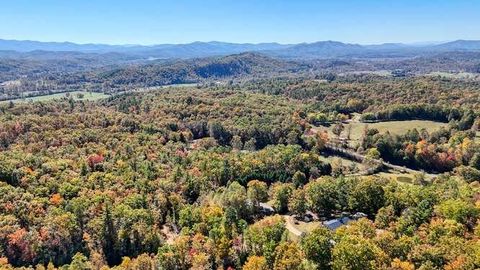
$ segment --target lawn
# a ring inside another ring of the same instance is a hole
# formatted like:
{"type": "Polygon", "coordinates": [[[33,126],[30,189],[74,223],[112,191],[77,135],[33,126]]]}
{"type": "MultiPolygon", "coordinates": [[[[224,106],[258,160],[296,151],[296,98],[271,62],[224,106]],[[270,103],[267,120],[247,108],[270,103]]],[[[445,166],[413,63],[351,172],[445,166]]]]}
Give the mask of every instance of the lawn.
{"type": "Polygon", "coordinates": [[[31,97],[20,99],[8,100],[4,101],[0,101],[0,105],[2,103],[7,103],[11,101],[15,103],[24,102],[33,102],[48,101],[58,99],[67,98],[67,95],[71,97],[75,100],[85,100],[94,101],[102,99],[109,97],[109,95],[103,93],[91,92],[79,91],[76,91],[72,92],[58,93],[47,95],[31,97]]]}
{"type": "MultiPolygon", "coordinates": [[[[448,125],[447,123],[422,120],[396,121],[390,121],[374,123],[362,123],[354,119],[354,121],[347,124],[344,124],[345,128],[340,137],[347,138],[348,125],[351,127],[350,134],[350,139],[348,143],[351,147],[355,147],[359,144],[366,127],[376,129],[381,133],[389,132],[394,135],[400,135],[404,134],[409,130],[416,129],[419,131],[424,128],[429,132],[437,130],[448,125]]],[[[395,171],[389,171],[387,172],[382,172],[375,174],[375,175],[394,180],[402,183],[406,183],[410,184],[414,182],[415,175],[407,173],[403,173],[395,171]]],[[[326,157],[322,156],[320,160],[330,163],[335,159],[340,159],[345,167],[354,164],[355,164],[360,171],[365,170],[365,165],[341,157],[333,156],[326,157]]],[[[332,131],[333,125],[329,127],[320,126],[313,128],[317,130],[324,130],[328,132],[330,138],[336,138],[332,131]]],[[[432,174],[424,174],[425,177],[428,181],[434,178],[438,175],[432,174]]],[[[478,132],[476,139],[480,141],[480,132],[478,132]]],[[[422,173],[419,170],[418,173],[422,173]]]]}

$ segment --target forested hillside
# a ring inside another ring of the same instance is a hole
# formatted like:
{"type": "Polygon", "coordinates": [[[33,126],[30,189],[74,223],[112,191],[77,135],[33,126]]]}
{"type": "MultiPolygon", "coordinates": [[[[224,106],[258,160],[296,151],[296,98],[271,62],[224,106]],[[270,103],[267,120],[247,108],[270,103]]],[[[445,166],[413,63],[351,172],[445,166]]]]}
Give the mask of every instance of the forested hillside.
{"type": "Polygon", "coordinates": [[[2,1],[0,9],[0,270],[480,270],[480,1],[337,1],[333,0],[257,1],[154,1],[150,0],[51,1],[2,1]]]}
{"type": "Polygon", "coordinates": [[[209,83],[227,80],[257,77],[258,78],[286,74],[291,75],[303,72],[309,68],[310,64],[273,59],[259,54],[245,53],[230,56],[184,60],[154,60],[147,63],[131,61],[125,59],[120,63],[113,61],[106,56],[96,56],[101,58],[88,58],[69,57],[65,60],[59,59],[36,60],[14,59],[3,60],[4,64],[0,64],[0,68],[4,71],[0,77],[0,99],[12,99],[21,97],[43,95],[57,92],[76,91],[80,90],[98,92],[113,93],[148,87],[155,87],[174,84],[209,83]]]}
{"type": "Polygon", "coordinates": [[[0,269],[246,269],[335,269],[475,269],[480,267],[480,189],[480,100],[479,59],[473,42],[458,42],[431,49],[407,48],[398,44],[364,46],[334,42],[295,45],[196,43],[183,46],[160,46],[148,51],[176,56],[205,54],[210,57],[185,59],[147,57],[138,46],[109,53],[100,45],[89,45],[93,51],[87,52],[72,44],[47,44],[51,46],[73,46],[73,51],[0,52],[0,185],[0,269]],[[231,50],[242,53],[225,56],[231,50]],[[257,52],[241,52],[249,48],[257,52]]]}
{"type": "MultiPolygon", "coordinates": [[[[214,52],[224,47],[217,43],[206,46],[205,51],[213,45],[215,50],[203,58],[139,56],[131,53],[102,51],[86,52],[36,51],[30,52],[0,51],[0,100],[6,100],[64,92],[81,91],[89,91],[107,93],[115,93],[174,84],[196,84],[228,83],[233,80],[242,82],[248,80],[262,78],[288,77],[313,79],[329,77],[333,74],[338,77],[354,75],[377,75],[385,77],[408,78],[422,76],[439,76],[449,78],[466,78],[477,81],[480,77],[480,67],[479,52],[473,49],[428,51],[428,53],[409,55],[385,54],[398,46],[374,46],[384,54],[379,55],[369,47],[333,42],[320,42],[312,44],[303,44],[280,49],[274,53],[266,49],[249,51],[231,55],[214,52]],[[373,56],[338,55],[339,51],[353,53],[358,50],[373,53],[373,56]],[[279,53],[291,50],[299,54],[295,57],[284,57],[279,53]]],[[[250,46],[233,46],[237,52],[250,46]]],[[[267,49],[269,44],[263,44],[267,49]]],[[[188,51],[188,46],[182,48],[188,51]]]]}
{"type": "MultiPolygon", "coordinates": [[[[446,173],[429,180],[419,171],[412,183],[404,183],[378,175],[357,175],[350,173],[352,166],[323,158],[336,138],[313,129],[319,123],[338,123],[350,117],[350,112],[372,111],[376,103],[364,108],[353,94],[342,113],[326,105],[326,100],[292,95],[292,87],[302,82],[289,82],[282,87],[291,91],[268,94],[263,83],[238,89],[220,86],[205,88],[168,88],[156,91],[114,96],[96,103],[70,100],[24,104],[2,104],[0,112],[1,124],[0,137],[0,263],[2,269],[25,266],[70,269],[224,269],[349,269],[355,264],[360,269],[471,269],[479,266],[478,183],[480,172],[480,144],[468,133],[478,127],[478,119],[460,126],[466,113],[460,103],[448,129],[434,133],[409,131],[403,136],[381,134],[372,130],[365,131],[359,151],[370,158],[364,165],[374,166],[377,157],[392,159],[401,153],[413,159],[402,159],[409,167],[429,169],[439,165],[446,173]],[[334,231],[322,221],[352,215],[358,212],[364,213],[334,231]],[[292,229],[299,222],[312,229],[292,229]],[[316,221],[306,222],[304,218],[313,216],[316,221]],[[252,93],[252,87],[266,93],[252,93]],[[329,119],[319,118],[321,113],[329,119]]],[[[341,81],[329,87],[340,89],[349,83],[341,81]]],[[[407,99],[397,99],[409,109],[407,99]]]]}

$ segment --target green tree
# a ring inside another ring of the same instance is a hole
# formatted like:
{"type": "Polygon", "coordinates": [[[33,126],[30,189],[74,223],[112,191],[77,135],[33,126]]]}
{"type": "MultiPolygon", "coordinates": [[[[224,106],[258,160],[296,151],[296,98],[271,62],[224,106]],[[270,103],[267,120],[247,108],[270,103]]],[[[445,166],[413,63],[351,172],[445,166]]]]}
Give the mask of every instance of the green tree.
{"type": "Polygon", "coordinates": [[[266,183],[258,180],[251,180],[247,185],[247,196],[250,201],[255,208],[258,208],[259,204],[259,203],[264,202],[269,199],[268,198],[268,187],[266,183]]]}
{"type": "Polygon", "coordinates": [[[293,144],[299,144],[300,140],[300,132],[297,130],[291,130],[287,135],[287,141],[286,139],[287,144],[295,145],[293,144]]]}
{"type": "Polygon", "coordinates": [[[288,207],[289,211],[300,217],[304,216],[307,209],[307,204],[305,195],[305,191],[302,189],[298,189],[294,190],[288,202],[288,207]]]}
{"type": "Polygon", "coordinates": [[[305,174],[304,173],[300,171],[296,171],[292,177],[292,182],[296,188],[302,187],[303,185],[307,183],[307,179],[305,174]]]}
{"type": "Polygon", "coordinates": [[[79,253],[78,253],[74,255],[72,261],[69,266],[68,269],[69,270],[88,270],[92,269],[91,263],[88,260],[83,254],[79,253]]]}
{"type": "Polygon", "coordinates": [[[249,215],[249,210],[247,198],[247,193],[246,189],[237,182],[231,182],[225,190],[222,195],[222,203],[225,208],[229,208],[235,209],[239,218],[247,219],[249,215]]]}
{"type": "Polygon", "coordinates": [[[276,255],[275,257],[274,270],[302,270],[302,264],[304,257],[302,252],[298,246],[295,242],[284,242],[279,245],[275,250],[276,255]]]}
{"type": "Polygon", "coordinates": [[[257,143],[255,138],[252,138],[246,142],[244,146],[244,149],[248,151],[256,151],[257,149],[256,143],[257,145],[257,143]]]}
{"type": "Polygon", "coordinates": [[[475,181],[480,181],[480,170],[477,169],[473,167],[467,166],[459,166],[454,169],[454,172],[458,175],[462,177],[466,182],[471,183],[475,181]]]}
{"type": "Polygon", "coordinates": [[[330,269],[331,265],[333,243],[332,234],[328,229],[324,227],[320,227],[307,234],[301,241],[301,247],[305,255],[306,259],[313,261],[317,265],[318,269],[330,269]]]}
{"type": "Polygon", "coordinates": [[[469,164],[470,166],[476,168],[474,169],[480,170],[480,153],[475,153],[471,159],[469,164]]]}
{"type": "Polygon", "coordinates": [[[375,226],[381,229],[385,229],[389,227],[391,223],[395,221],[396,219],[393,206],[389,205],[390,206],[380,208],[376,216],[375,217],[375,226]]]}
{"type": "Polygon", "coordinates": [[[385,205],[385,199],[383,187],[376,180],[372,178],[364,179],[358,181],[351,192],[349,199],[349,207],[354,211],[360,211],[372,217],[376,214],[378,210],[385,205]]]}
{"type": "Polygon", "coordinates": [[[248,227],[245,233],[245,241],[247,249],[251,255],[264,256],[270,268],[273,266],[275,254],[275,249],[281,241],[283,235],[285,231],[285,222],[284,218],[278,215],[274,215],[276,216],[267,217],[259,221],[248,227]]]}
{"type": "Polygon", "coordinates": [[[231,136],[229,132],[223,127],[223,125],[218,122],[214,121],[215,122],[211,122],[208,124],[208,128],[209,136],[215,139],[218,143],[222,145],[226,145],[230,142],[231,138],[231,136]]]}
{"type": "Polygon", "coordinates": [[[343,238],[334,245],[332,252],[332,265],[334,270],[357,270],[378,269],[384,256],[380,250],[370,241],[359,236],[351,235],[343,238]]]}
{"type": "Polygon", "coordinates": [[[462,224],[464,224],[469,221],[474,223],[478,217],[479,213],[479,209],[475,207],[472,203],[468,202],[458,199],[451,199],[441,203],[441,204],[435,207],[435,211],[441,216],[445,218],[454,220],[462,224]]]}
{"type": "Polygon", "coordinates": [[[238,150],[242,150],[243,148],[243,143],[241,137],[237,135],[234,135],[231,141],[231,145],[234,149],[238,150]]]}
{"type": "Polygon", "coordinates": [[[288,183],[276,183],[272,185],[271,190],[273,202],[273,206],[277,212],[282,213],[284,213],[288,211],[288,202],[293,190],[294,189],[292,184],[288,183]]]}
{"type": "Polygon", "coordinates": [[[105,207],[104,215],[103,220],[103,233],[102,237],[103,243],[103,250],[107,261],[109,265],[118,264],[121,260],[117,247],[118,247],[118,237],[116,229],[110,208],[111,207],[108,202],[105,207]]]}
{"type": "Polygon", "coordinates": [[[322,178],[317,180],[316,180],[309,183],[305,186],[305,190],[308,208],[314,212],[318,214],[330,215],[332,211],[336,209],[337,196],[338,196],[335,184],[330,178],[322,178]]]}
{"type": "Polygon", "coordinates": [[[380,158],[381,156],[380,152],[376,149],[378,148],[372,148],[368,149],[368,150],[366,154],[366,157],[371,159],[375,159],[375,160],[380,158]]]}

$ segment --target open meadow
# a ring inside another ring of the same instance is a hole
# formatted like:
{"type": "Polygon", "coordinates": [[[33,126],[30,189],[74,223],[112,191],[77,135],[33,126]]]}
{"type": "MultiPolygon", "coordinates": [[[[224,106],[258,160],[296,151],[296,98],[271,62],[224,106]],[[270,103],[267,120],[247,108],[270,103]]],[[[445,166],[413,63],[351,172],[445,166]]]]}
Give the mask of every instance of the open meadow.
{"type": "MultiPolygon", "coordinates": [[[[340,136],[340,137],[347,138],[348,136],[348,132],[350,132],[350,139],[348,140],[350,144],[358,143],[361,139],[364,132],[366,128],[373,129],[377,129],[381,135],[382,134],[388,132],[393,135],[403,135],[409,130],[417,129],[419,131],[423,129],[430,133],[448,125],[447,123],[436,122],[432,121],[424,120],[409,120],[405,121],[389,121],[372,123],[356,122],[351,122],[347,124],[344,124],[344,129],[340,136]]],[[[337,136],[332,132],[334,124],[328,127],[323,126],[315,127],[315,129],[320,130],[326,130],[330,138],[334,138],[337,136]]]]}
{"type": "Polygon", "coordinates": [[[0,104],[4,103],[8,103],[11,101],[15,103],[36,102],[43,102],[68,98],[72,98],[75,100],[83,100],[94,101],[110,97],[109,95],[102,93],[94,92],[76,91],[71,92],[58,93],[47,95],[15,99],[11,100],[0,101],[0,104]]]}

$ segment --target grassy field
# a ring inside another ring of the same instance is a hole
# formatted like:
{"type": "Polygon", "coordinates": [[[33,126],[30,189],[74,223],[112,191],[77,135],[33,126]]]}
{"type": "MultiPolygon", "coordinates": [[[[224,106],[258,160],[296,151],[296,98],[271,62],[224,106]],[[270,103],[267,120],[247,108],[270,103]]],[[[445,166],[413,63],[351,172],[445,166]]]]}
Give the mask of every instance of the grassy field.
{"type": "Polygon", "coordinates": [[[425,74],[428,76],[449,78],[456,79],[479,79],[480,77],[478,74],[465,72],[456,73],[440,72],[431,72],[433,73],[425,74]]]}
{"type": "Polygon", "coordinates": [[[370,74],[379,76],[390,77],[392,76],[391,71],[387,70],[379,70],[377,71],[354,71],[342,73],[339,74],[340,76],[353,75],[351,74],[356,75],[370,74]]]}
{"type": "MultiPolygon", "coordinates": [[[[344,124],[345,128],[340,137],[347,137],[347,133],[350,125],[350,142],[354,143],[358,142],[361,138],[364,131],[366,127],[371,128],[375,128],[381,133],[389,132],[394,135],[400,135],[404,134],[409,130],[415,129],[420,130],[424,128],[429,132],[435,131],[442,127],[445,127],[449,124],[445,123],[423,120],[410,120],[406,121],[390,121],[374,123],[369,123],[353,122],[348,124],[344,124]]],[[[316,129],[327,130],[330,137],[335,139],[335,136],[332,131],[333,125],[329,127],[320,126],[316,129]]]]}
{"type": "MultiPolygon", "coordinates": [[[[423,128],[430,132],[437,130],[442,127],[446,127],[448,124],[444,123],[421,120],[397,121],[390,121],[374,123],[362,123],[355,120],[351,123],[345,124],[345,128],[340,137],[346,138],[349,125],[350,127],[350,139],[348,142],[353,148],[360,143],[361,138],[366,127],[376,129],[381,133],[389,132],[394,135],[400,135],[404,134],[409,130],[416,129],[420,131],[423,128]]],[[[389,171],[387,172],[381,172],[375,175],[404,183],[413,183],[416,175],[394,171],[389,171]]],[[[361,171],[365,169],[365,165],[350,160],[335,156],[324,157],[320,157],[323,161],[331,163],[335,159],[340,159],[343,166],[348,166],[354,164],[361,171]]],[[[330,138],[336,138],[332,131],[333,125],[329,127],[316,127],[317,130],[326,130],[328,133],[330,138]]],[[[424,174],[425,178],[428,180],[432,179],[437,175],[429,174],[424,174]]],[[[480,132],[478,132],[476,140],[480,140],[480,132]]]]}
{"type": "Polygon", "coordinates": [[[94,101],[102,99],[109,97],[110,96],[102,93],[92,92],[77,91],[73,91],[75,92],[59,93],[54,94],[32,97],[22,99],[18,99],[2,101],[0,103],[7,103],[11,101],[15,103],[24,102],[33,102],[48,101],[58,99],[67,98],[67,96],[71,97],[75,100],[85,100],[94,101]]]}
{"type": "Polygon", "coordinates": [[[417,176],[419,175],[423,175],[424,179],[428,181],[430,181],[439,176],[439,174],[423,173],[425,172],[418,171],[418,175],[414,173],[405,173],[393,170],[387,170],[389,171],[380,172],[374,175],[389,179],[397,181],[401,183],[413,184],[414,183],[417,176]]]}
{"type": "Polygon", "coordinates": [[[415,177],[414,175],[410,174],[406,174],[395,172],[381,172],[376,174],[378,176],[400,182],[401,183],[409,184],[413,184],[415,177]]]}
{"type": "Polygon", "coordinates": [[[405,134],[409,130],[415,129],[420,130],[424,128],[429,132],[435,131],[442,127],[446,127],[448,124],[439,122],[420,120],[411,120],[407,121],[393,121],[374,123],[350,123],[351,127],[351,140],[359,140],[361,137],[365,128],[373,128],[377,129],[381,133],[390,132],[391,134],[398,135],[405,134]]]}
{"type": "Polygon", "coordinates": [[[358,169],[354,172],[351,173],[355,173],[366,170],[368,166],[367,166],[364,164],[351,160],[339,156],[335,156],[331,155],[333,156],[321,156],[319,157],[321,161],[328,163],[332,163],[334,160],[341,161],[342,166],[345,167],[355,167],[358,169]]]}
{"type": "Polygon", "coordinates": [[[198,86],[198,83],[186,83],[184,84],[174,84],[161,86],[161,88],[181,88],[190,87],[194,87],[198,86]]]}

